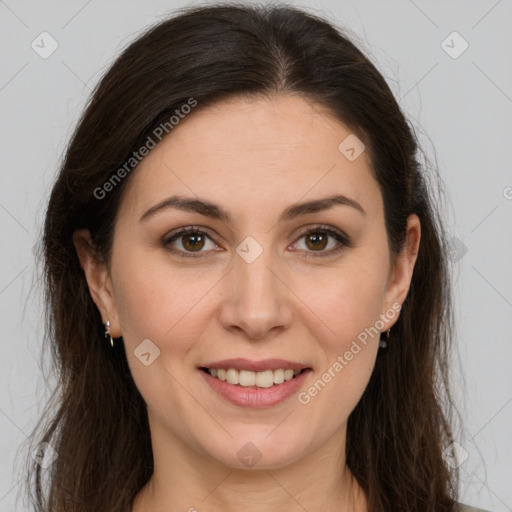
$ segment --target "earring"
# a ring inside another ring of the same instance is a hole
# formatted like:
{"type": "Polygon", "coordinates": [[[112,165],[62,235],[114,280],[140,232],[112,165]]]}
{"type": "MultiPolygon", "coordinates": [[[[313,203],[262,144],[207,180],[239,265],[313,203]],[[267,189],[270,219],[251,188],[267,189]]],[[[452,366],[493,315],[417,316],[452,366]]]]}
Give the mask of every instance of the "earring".
{"type": "Polygon", "coordinates": [[[105,325],[106,330],[105,331],[105,337],[110,339],[110,343],[112,347],[114,346],[113,343],[113,339],[110,333],[110,322],[108,319],[105,325]]]}
{"type": "Polygon", "coordinates": [[[380,339],[379,346],[380,349],[384,349],[388,347],[388,343],[390,336],[390,330],[389,328],[386,335],[386,339],[380,339]]]}

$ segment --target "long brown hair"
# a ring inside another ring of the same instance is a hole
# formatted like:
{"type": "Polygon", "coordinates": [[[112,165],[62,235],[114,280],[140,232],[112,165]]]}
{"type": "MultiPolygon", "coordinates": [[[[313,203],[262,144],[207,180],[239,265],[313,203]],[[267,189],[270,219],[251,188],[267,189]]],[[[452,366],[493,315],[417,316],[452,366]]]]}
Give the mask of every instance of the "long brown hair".
{"type": "Polygon", "coordinates": [[[388,349],[379,354],[369,384],[348,421],[346,463],[365,492],[372,512],[450,512],[457,500],[458,474],[443,461],[442,450],[452,442],[451,419],[453,411],[447,376],[452,330],[452,309],[446,237],[433,194],[418,156],[419,146],[414,130],[404,115],[382,75],[346,35],[326,20],[287,5],[262,6],[219,3],[215,6],[187,8],[149,29],[123,51],[96,87],[72,137],[49,200],[42,241],[47,318],[46,335],[58,382],[41,420],[32,435],[32,450],[46,442],[59,454],[47,469],[30,458],[26,486],[36,512],[127,512],[135,496],[152,475],[153,461],[146,407],[130,373],[122,342],[112,350],[105,338],[102,320],[91,296],[71,238],[76,229],[88,227],[99,256],[109,263],[116,214],[126,185],[136,168],[108,189],[108,198],[102,199],[97,192],[170,115],[193,97],[199,108],[229,97],[294,93],[326,107],[364,142],[371,157],[372,171],[383,195],[386,228],[390,249],[395,255],[403,247],[408,215],[416,213],[421,221],[421,242],[409,292],[392,334],[388,349]]]}

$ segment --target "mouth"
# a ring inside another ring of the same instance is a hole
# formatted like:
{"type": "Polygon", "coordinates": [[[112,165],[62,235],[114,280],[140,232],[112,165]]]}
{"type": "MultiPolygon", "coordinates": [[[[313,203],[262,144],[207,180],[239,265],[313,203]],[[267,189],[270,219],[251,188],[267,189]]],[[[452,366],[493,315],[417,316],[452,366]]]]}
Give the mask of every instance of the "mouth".
{"type": "Polygon", "coordinates": [[[304,387],[313,369],[299,363],[275,359],[256,362],[243,359],[231,359],[208,364],[197,368],[198,372],[203,376],[205,382],[215,394],[224,400],[236,406],[253,408],[258,409],[276,406],[289,400],[304,387]]]}
{"type": "Polygon", "coordinates": [[[233,368],[199,367],[200,370],[219,380],[236,386],[248,388],[269,388],[277,386],[294,379],[312,368],[298,368],[294,369],[288,368],[283,368],[269,369],[262,371],[255,371],[233,368]]]}

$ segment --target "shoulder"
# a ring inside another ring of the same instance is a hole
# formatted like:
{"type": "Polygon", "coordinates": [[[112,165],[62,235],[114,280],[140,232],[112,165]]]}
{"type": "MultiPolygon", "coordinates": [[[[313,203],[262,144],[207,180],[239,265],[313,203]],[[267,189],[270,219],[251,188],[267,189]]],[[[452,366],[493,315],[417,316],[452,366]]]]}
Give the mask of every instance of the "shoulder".
{"type": "Polygon", "coordinates": [[[463,504],[460,503],[459,505],[458,512],[489,512],[489,511],[482,509],[463,504]]]}

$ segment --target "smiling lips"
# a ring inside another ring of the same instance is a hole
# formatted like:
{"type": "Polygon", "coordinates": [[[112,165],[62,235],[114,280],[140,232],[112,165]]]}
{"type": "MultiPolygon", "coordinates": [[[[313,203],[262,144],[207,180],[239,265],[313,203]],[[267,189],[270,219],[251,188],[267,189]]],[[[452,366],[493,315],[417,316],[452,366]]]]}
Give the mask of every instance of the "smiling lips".
{"type": "Polygon", "coordinates": [[[259,361],[251,361],[246,359],[238,358],[209,363],[199,367],[207,382],[216,392],[235,405],[254,407],[264,407],[274,405],[282,401],[299,389],[306,374],[313,369],[302,363],[277,359],[270,359],[259,361]]]}
{"type": "Polygon", "coordinates": [[[209,371],[205,368],[200,368],[199,372],[213,391],[219,396],[233,405],[258,409],[269,407],[279,404],[298,392],[303,385],[305,380],[312,372],[311,368],[304,369],[294,376],[291,368],[284,369],[266,370],[262,372],[253,372],[249,370],[237,370],[231,367],[227,370],[223,368],[217,369],[217,378],[210,373],[213,369],[209,371]],[[226,380],[221,380],[225,371],[226,380]],[[286,371],[288,380],[283,376],[286,371]],[[279,383],[282,376],[283,382],[279,383]],[[238,376],[238,384],[236,382],[238,376]]]}

